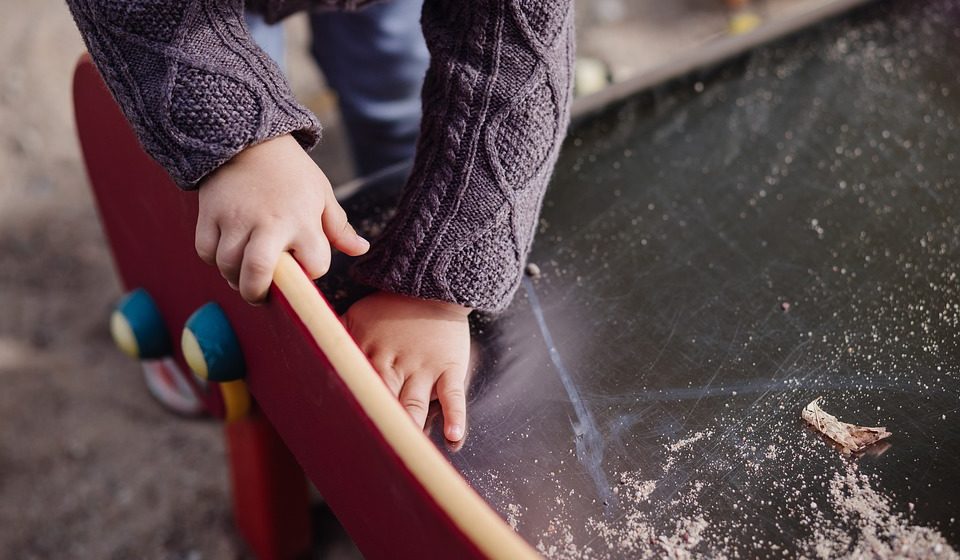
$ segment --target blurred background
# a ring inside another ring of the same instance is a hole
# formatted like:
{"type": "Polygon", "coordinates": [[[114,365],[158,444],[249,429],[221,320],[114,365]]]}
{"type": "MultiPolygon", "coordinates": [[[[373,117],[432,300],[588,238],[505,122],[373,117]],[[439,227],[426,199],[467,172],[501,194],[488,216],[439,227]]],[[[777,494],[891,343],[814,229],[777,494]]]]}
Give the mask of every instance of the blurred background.
{"type": "MultiPolygon", "coordinates": [[[[73,66],[84,47],[65,4],[61,0],[0,1],[0,200],[0,558],[161,558],[193,560],[249,557],[232,524],[221,426],[213,421],[182,419],[163,410],[147,393],[136,363],[116,352],[107,329],[108,316],[120,291],[86,183],[75,134],[70,94],[73,66]]],[[[833,0],[769,0],[752,2],[713,0],[581,0],[578,4],[578,90],[587,94],[609,83],[644,75],[732,33],[742,33],[822,7],[833,0]]],[[[324,122],[324,142],[313,154],[335,185],[355,176],[337,109],[337,96],[328,89],[308,52],[309,33],[305,15],[286,20],[287,66],[294,91],[324,122]]],[[[317,525],[326,535],[315,551],[317,557],[355,558],[356,554],[329,514],[318,508],[317,525]]]]}

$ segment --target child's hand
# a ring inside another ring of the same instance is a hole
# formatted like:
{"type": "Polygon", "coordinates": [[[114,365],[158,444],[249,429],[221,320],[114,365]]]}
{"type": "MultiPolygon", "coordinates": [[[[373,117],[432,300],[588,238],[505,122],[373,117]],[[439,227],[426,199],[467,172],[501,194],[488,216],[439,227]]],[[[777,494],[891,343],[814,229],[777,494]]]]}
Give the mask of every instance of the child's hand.
{"type": "Polygon", "coordinates": [[[369,243],[358,236],[348,222],[345,212],[336,201],[330,184],[324,174],[290,135],[284,135],[245,149],[206,178],[199,189],[199,211],[196,234],[196,252],[207,264],[216,264],[224,278],[247,302],[258,302],[265,297],[281,252],[290,250],[310,277],[316,279],[328,271],[331,255],[330,245],[351,256],[361,255],[369,249],[369,243]]]}
{"type": "Polygon", "coordinates": [[[463,438],[466,414],[465,387],[470,351],[470,337],[467,317],[471,310],[456,304],[410,297],[379,291],[354,303],[343,317],[345,325],[381,376],[389,389],[400,401],[420,428],[424,426],[430,401],[437,397],[441,405],[444,418],[444,436],[455,443],[463,438]]]}

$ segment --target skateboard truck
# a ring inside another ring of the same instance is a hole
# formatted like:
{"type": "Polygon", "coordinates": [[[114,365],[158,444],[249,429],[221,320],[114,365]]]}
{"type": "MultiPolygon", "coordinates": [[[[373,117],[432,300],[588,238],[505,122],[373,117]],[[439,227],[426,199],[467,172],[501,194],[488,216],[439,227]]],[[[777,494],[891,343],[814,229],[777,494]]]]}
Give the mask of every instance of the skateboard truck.
{"type": "Polygon", "coordinates": [[[144,288],[137,288],[124,296],[118,303],[110,318],[110,330],[116,346],[129,356],[140,361],[145,382],[151,395],[165,407],[178,414],[189,416],[201,415],[206,408],[202,393],[205,384],[193,385],[173,358],[173,347],[163,318],[153,298],[144,288]]]}

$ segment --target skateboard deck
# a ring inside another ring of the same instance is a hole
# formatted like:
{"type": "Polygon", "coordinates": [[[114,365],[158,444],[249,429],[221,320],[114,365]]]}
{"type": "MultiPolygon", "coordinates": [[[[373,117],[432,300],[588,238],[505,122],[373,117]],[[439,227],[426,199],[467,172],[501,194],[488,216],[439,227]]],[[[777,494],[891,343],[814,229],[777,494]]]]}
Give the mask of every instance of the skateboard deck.
{"type": "MultiPolygon", "coordinates": [[[[197,213],[197,193],[182,192],[144,152],[89,58],[83,57],[76,68],[73,91],[78,133],[98,209],[124,288],[149,293],[173,342],[180,340],[180,332],[194,311],[211,302],[219,305],[233,329],[246,367],[245,382],[253,399],[364,554],[370,558],[403,557],[434,558],[536,558],[533,549],[496,514],[415,426],[384,385],[317,289],[289,254],[278,265],[268,304],[257,307],[248,305],[224,283],[217,270],[202,263],[194,251],[193,236],[197,213]]],[[[212,410],[223,412],[224,403],[212,383],[205,388],[197,385],[212,410]]],[[[172,357],[188,372],[180,344],[173,343],[172,357]]]]}

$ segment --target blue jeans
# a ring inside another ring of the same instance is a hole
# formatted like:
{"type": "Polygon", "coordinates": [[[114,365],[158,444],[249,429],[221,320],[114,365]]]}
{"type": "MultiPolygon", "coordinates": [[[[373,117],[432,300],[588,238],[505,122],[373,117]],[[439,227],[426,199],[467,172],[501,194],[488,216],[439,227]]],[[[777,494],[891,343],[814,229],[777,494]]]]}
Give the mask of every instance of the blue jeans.
{"type": "MultiPolygon", "coordinates": [[[[371,6],[356,12],[311,12],[310,17],[312,36],[311,51],[332,89],[336,91],[358,173],[362,176],[413,157],[419,128],[421,113],[420,91],[429,60],[419,21],[423,0],[392,0],[371,6]]],[[[253,36],[260,46],[283,67],[283,35],[280,26],[267,26],[259,16],[248,14],[247,21],[253,36]]]]}

